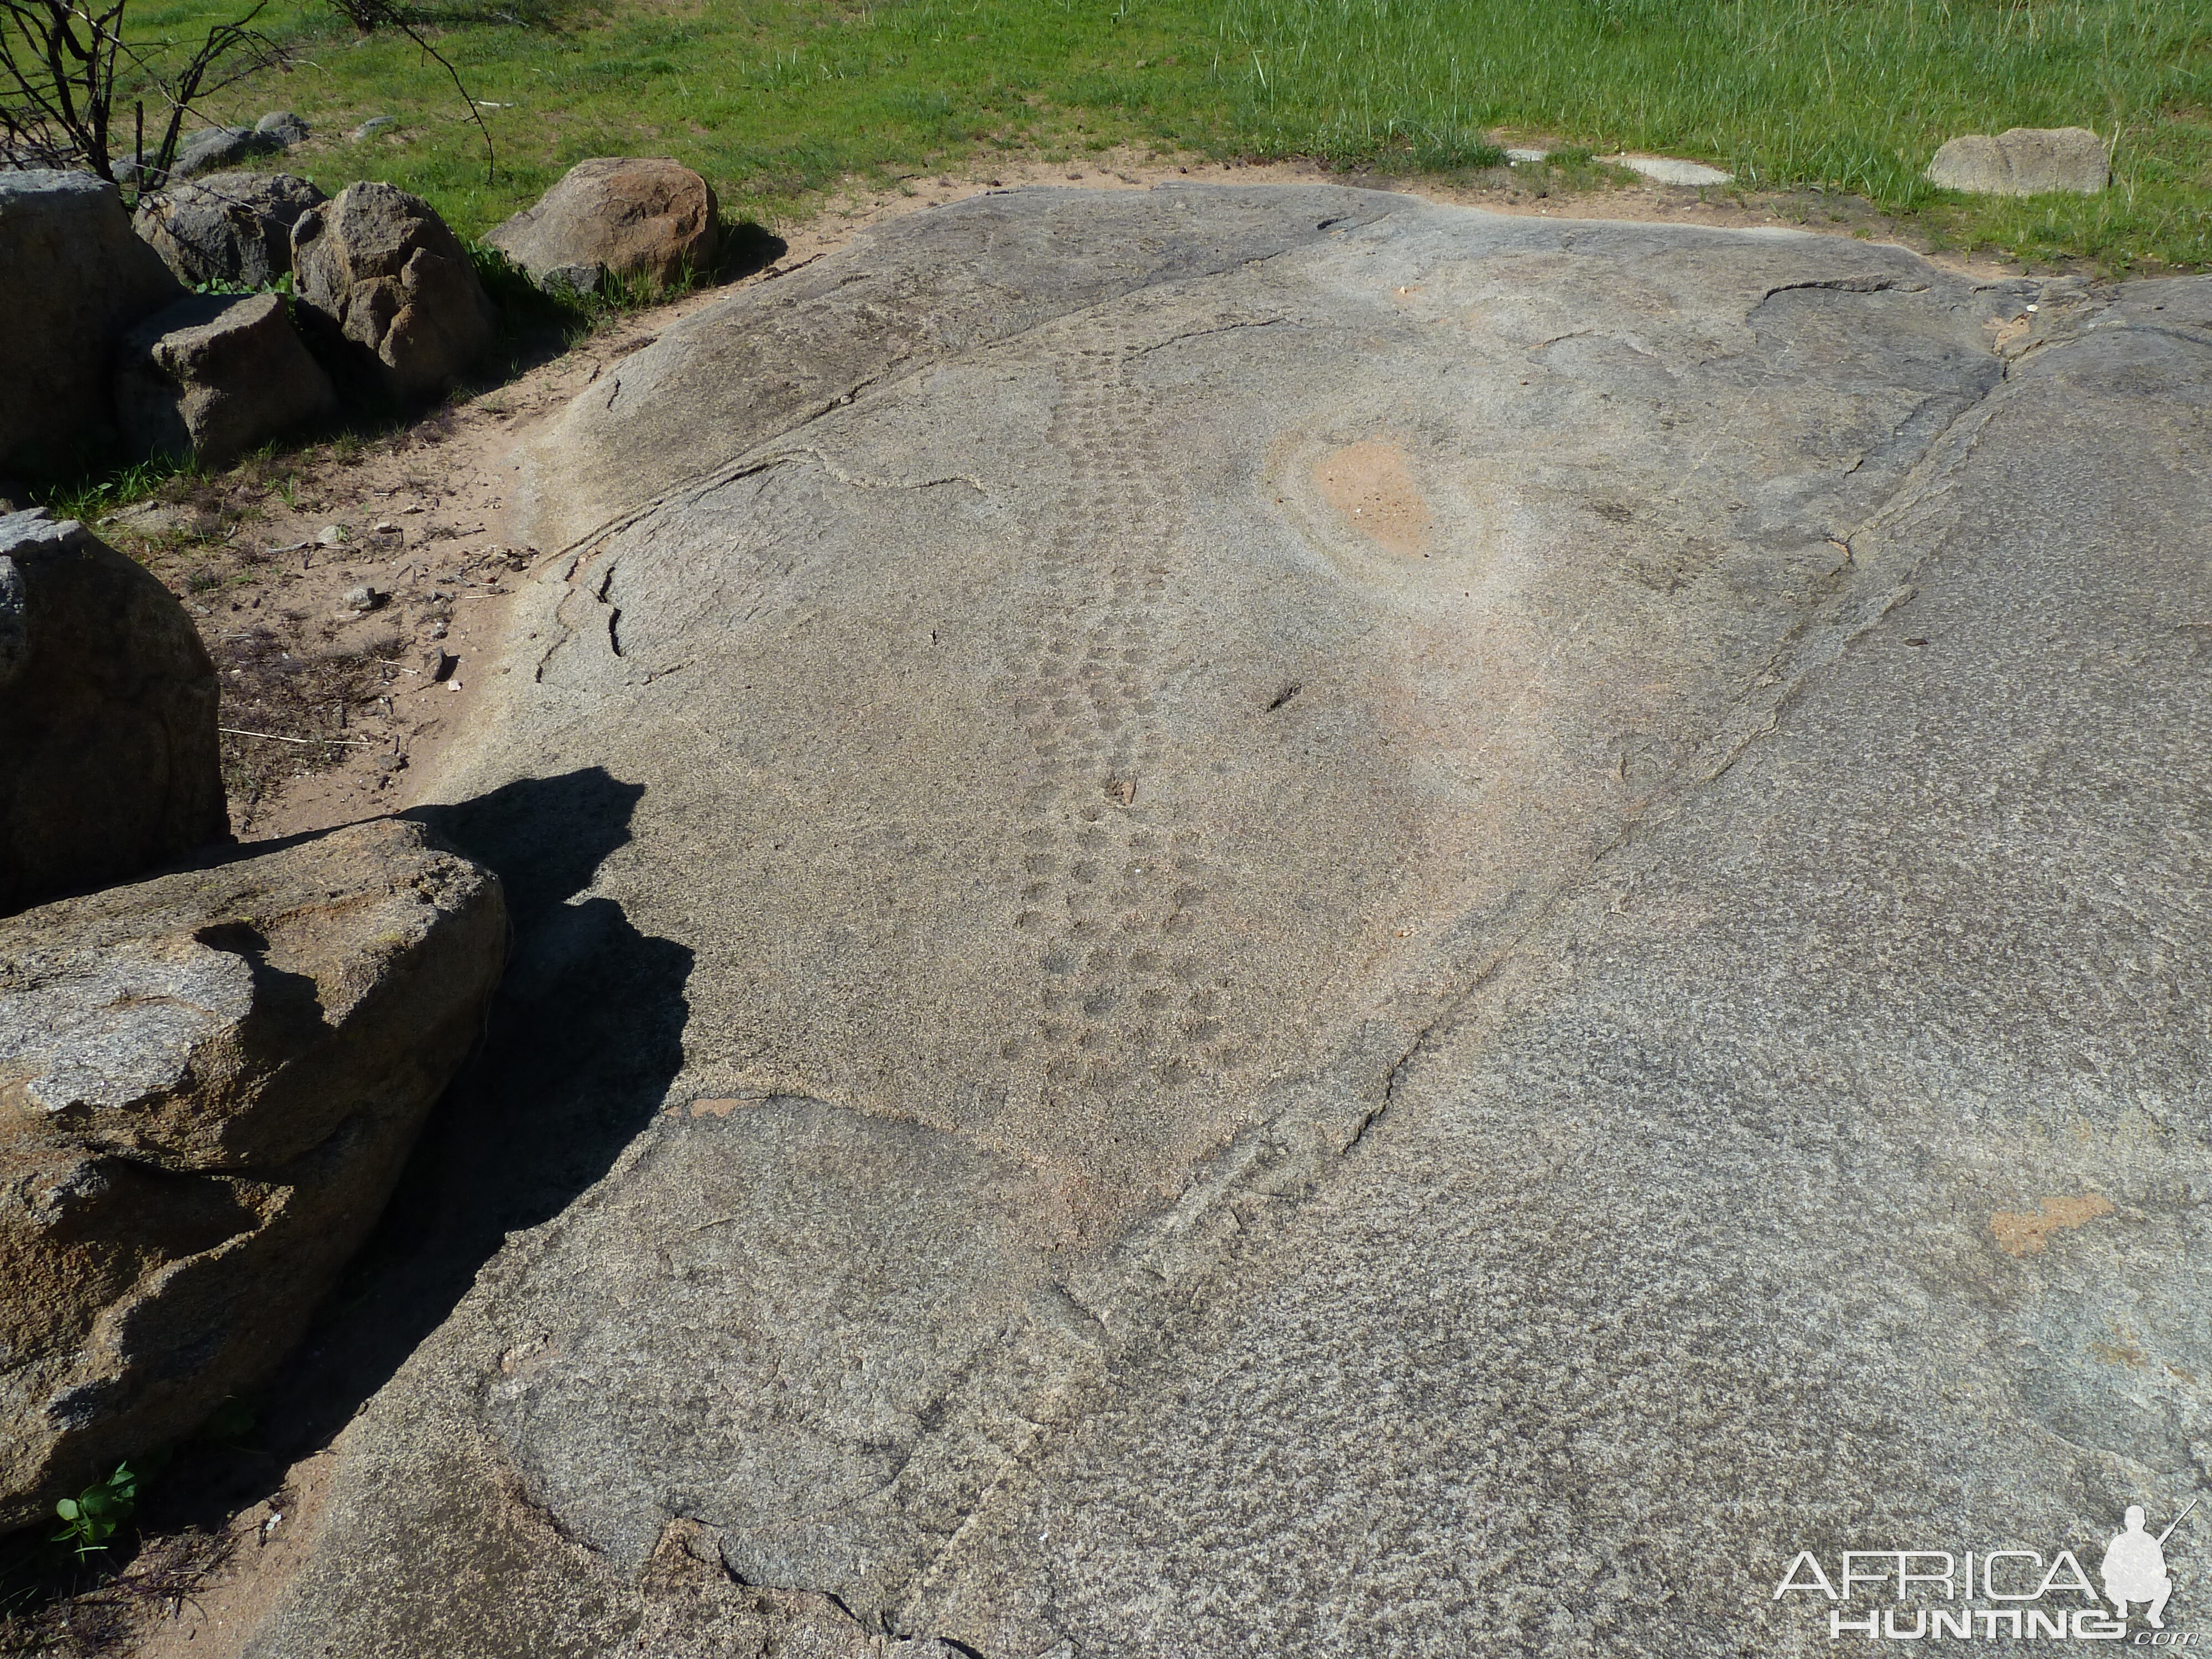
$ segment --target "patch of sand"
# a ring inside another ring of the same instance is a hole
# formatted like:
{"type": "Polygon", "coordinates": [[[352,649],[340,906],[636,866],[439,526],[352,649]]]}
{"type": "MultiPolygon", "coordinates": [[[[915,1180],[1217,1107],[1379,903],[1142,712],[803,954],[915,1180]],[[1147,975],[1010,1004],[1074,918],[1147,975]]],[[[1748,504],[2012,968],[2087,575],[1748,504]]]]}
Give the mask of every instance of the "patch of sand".
{"type": "Polygon", "coordinates": [[[1408,467],[1402,449],[1385,440],[1369,440],[1344,447],[1320,458],[1312,465],[1313,483],[1324,500],[1338,513],[1346,528],[1369,538],[1389,552],[1407,557],[1425,557],[1431,526],[1430,512],[1408,467]]]}

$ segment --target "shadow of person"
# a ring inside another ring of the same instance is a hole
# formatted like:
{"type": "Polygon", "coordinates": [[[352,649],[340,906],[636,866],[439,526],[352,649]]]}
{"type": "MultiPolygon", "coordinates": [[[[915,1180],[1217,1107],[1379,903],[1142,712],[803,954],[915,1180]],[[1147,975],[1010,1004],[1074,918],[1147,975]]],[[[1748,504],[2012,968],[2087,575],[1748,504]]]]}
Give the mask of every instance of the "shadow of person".
{"type": "Polygon", "coordinates": [[[428,807],[409,814],[502,878],[514,936],[481,1051],[456,1081],[402,1182],[407,1212],[392,1216],[397,1228],[417,1229],[425,1248],[459,1254],[469,1276],[507,1232],[550,1218],[599,1177],[659,1104],[680,1066],[692,952],[682,945],[639,933],[613,899],[579,897],[606,857],[629,840],[629,821],[643,788],[592,767],[550,779],[520,781],[459,805],[428,807]]]}
{"type": "Polygon", "coordinates": [[[507,966],[480,1043],[433,1113],[378,1228],[325,1304],[307,1340],[263,1390],[246,1455],[210,1456],[197,1480],[198,1510],[222,1509],[258,1493],[289,1464],[339,1429],[452,1310],[507,1233],[551,1218],[601,1176],[651,1117],[680,1065],[693,952],[673,941],[640,933],[614,900],[583,895],[605,857],[630,839],[629,821],[643,789],[594,768],[509,784],[473,800],[406,813],[502,878],[514,929],[507,966]]]}

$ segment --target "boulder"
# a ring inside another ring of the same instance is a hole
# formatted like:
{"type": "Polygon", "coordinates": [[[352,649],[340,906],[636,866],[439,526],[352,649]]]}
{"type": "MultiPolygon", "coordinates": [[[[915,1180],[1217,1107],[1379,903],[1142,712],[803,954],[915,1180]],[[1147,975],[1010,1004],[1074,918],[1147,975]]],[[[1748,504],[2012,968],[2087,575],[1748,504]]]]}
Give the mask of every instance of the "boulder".
{"type": "Polygon", "coordinates": [[[311,182],[291,175],[228,173],[180,183],[142,202],[132,221],[137,233],[185,284],[214,282],[253,287],[268,284],[291,270],[291,232],[301,216],[328,198],[311,182]]]}
{"type": "Polygon", "coordinates": [[[53,466],[112,419],[112,349],[120,330],[177,298],[182,289],[156,254],[136,236],[116,189],[86,173],[0,172],[0,291],[7,294],[8,325],[0,330],[0,465],[53,466]]]}
{"type": "Polygon", "coordinates": [[[170,179],[181,179],[231,168],[255,157],[279,152],[287,146],[280,135],[245,127],[217,127],[185,135],[169,170],[170,179]]]}
{"type": "Polygon", "coordinates": [[[220,465],[262,441],[335,412],[337,401],[329,377],[300,339],[281,295],[261,293],[245,296],[190,295],[125,335],[117,380],[117,414],[126,443],[136,456],[191,456],[220,465]]]}
{"type": "Polygon", "coordinates": [[[442,848],[417,824],[382,819],[253,856],[49,905],[0,923],[0,1531],[29,1522],[106,1468],[191,1431],[225,1398],[251,1388],[296,1340],[313,1307],[377,1217],[427,1111],[469,1048],[503,961],[506,910],[496,878],[442,848]]]}
{"type": "Polygon", "coordinates": [[[1978,134],[1954,137],[1940,147],[1925,176],[1940,187],[1984,195],[2025,196],[2051,192],[2099,193],[2109,181],[2109,160],[2102,140],[2090,129],[2071,127],[2055,130],[2014,128],[1994,137],[1978,134]]]}
{"type": "Polygon", "coordinates": [[[152,575],[73,521],[54,522],[38,509],[0,518],[0,915],[64,893],[130,879],[228,833],[216,731],[218,696],[214,666],[183,607],[152,575]]]}
{"type": "Polygon", "coordinates": [[[537,204],[505,222],[485,238],[549,289],[594,289],[608,274],[642,276],[663,286],[710,264],[716,249],[716,198],[701,175],[669,160],[597,157],[577,164],[537,204]]]}
{"type": "Polygon", "coordinates": [[[302,118],[289,110],[267,112],[257,121],[254,130],[256,133],[276,140],[280,146],[288,149],[305,142],[311,135],[311,129],[302,118]]]}
{"type": "Polygon", "coordinates": [[[491,344],[498,317],[465,246],[426,202],[386,183],[358,183],[302,216],[293,228],[293,263],[300,299],[390,395],[406,399],[435,393],[471,367],[491,344]]]}

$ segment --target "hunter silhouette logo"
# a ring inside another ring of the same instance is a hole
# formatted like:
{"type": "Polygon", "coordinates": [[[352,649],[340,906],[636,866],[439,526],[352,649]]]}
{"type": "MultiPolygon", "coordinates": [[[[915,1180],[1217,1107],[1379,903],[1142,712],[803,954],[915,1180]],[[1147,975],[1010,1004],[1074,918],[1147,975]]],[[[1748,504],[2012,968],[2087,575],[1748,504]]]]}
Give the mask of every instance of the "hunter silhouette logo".
{"type": "Polygon", "coordinates": [[[2121,1620],[2126,1620],[2130,1601],[2148,1603],[2147,1620],[2154,1629],[2164,1629],[2163,1613],[2174,1586],[2166,1571],[2163,1545],[2197,1503],[2194,1498],[2154,1540],[2144,1532],[2145,1511],[2139,1504],[2126,1509],[2123,1531],[2113,1538],[2105,1555],[2100,1571],[2107,1598],[2112,1602],[2121,1620]]]}
{"type": "Polygon", "coordinates": [[[1849,1636],[1908,1640],[1934,1636],[1960,1639],[2122,1640],[2129,1637],[2131,1610],[2149,1627],[2134,1633],[2134,1644],[2160,1647],[2197,1647],[2195,1632],[2166,1632],[2165,1613],[2177,1586],[2166,1566],[2166,1545],[2198,1503],[2193,1498],[2160,1533],[2149,1534],[2142,1505],[2128,1506],[2100,1560],[2101,1596],[2072,1549],[2062,1549],[2048,1559],[2039,1551],[2015,1548],[1964,1552],[1902,1549],[1842,1552],[1832,1579],[1813,1551],[1801,1551],[1791,1559],[1772,1595],[1784,1601],[1794,1592],[1809,1593],[1837,1605],[1826,1608],[1831,1639],[1849,1636]]]}

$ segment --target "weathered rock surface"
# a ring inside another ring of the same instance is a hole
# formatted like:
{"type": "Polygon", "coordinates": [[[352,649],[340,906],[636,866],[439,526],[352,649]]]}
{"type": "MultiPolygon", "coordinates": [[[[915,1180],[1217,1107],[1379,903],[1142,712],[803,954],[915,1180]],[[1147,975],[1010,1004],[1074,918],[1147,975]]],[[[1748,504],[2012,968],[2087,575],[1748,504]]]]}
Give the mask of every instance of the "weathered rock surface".
{"type": "Polygon", "coordinates": [[[299,297],[393,397],[410,399],[435,392],[471,367],[491,344],[497,317],[465,247],[428,204],[389,185],[370,181],[349,186],[330,202],[302,214],[294,228],[293,261],[299,297]]]}
{"type": "Polygon", "coordinates": [[[328,199],[314,184],[290,174],[221,173],[176,185],[143,202],[134,216],[135,228],[183,283],[219,282],[258,287],[272,283],[291,269],[291,230],[303,214],[328,199]]]}
{"type": "Polygon", "coordinates": [[[337,399],[328,376],[302,343],[280,295],[265,293],[243,296],[191,296],[138,326],[125,337],[117,392],[118,422],[128,446],[135,455],[194,455],[210,465],[222,465],[268,439],[334,412],[337,399]]]}
{"type": "Polygon", "coordinates": [[[57,903],[0,922],[0,1530],[28,1522],[106,1467],[191,1431],[224,1399],[252,1388],[297,1338],[312,1308],[377,1217],[425,1114],[475,1037],[505,951],[505,912],[496,880],[437,846],[416,824],[381,820],[268,853],[57,903]]]}
{"type": "Polygon", "coordinates": [[[486,238],[545,286],[586,291],[596,289],[607,275],[641,276],[664,285],[712,264],[717,234],[715,196],[702,177],[672,161],[634,158],[593,158],[579,163],[537,203],[495,228],[486,238]]]}
{"type": "Polygon", "coordinates": [[[2052,192],[2100,193],[2109,181],[2109,161],[2103,141],[2092,130],[2071,127],[2054,130],[2014,128],[1997,136],[1966,135],[1949,140],[1939,149],[1928,170],[1928,179],[1939,186],[1977,194],[2023,196],[2052,192]]]}
{"type": "MultiPolygon", "coordinates": [[[[2212,1346],[2205,1310],[2211,838],[2212,280],[2105,290],[1956,278],[1899,249],[1804,235],[1510,218],[1320,187],[1002,194],[917,217],[678,325],[581,396],[532,466],[532,539],[562,553],[519,605],[489,710],[437,780],[456,837],[513,877],[518,952],[491,1045],[437,1152],[452,1279],[472,1285],[352,1425],[309,1561],[252,1645],[258,1655],[616,1651],[688,1601],[661,1587],[678,1553],[717,1595],[832,1594],[866,1626],[988,1654],[1731,1654],[1826,1651],[1827,1601],[1771,1594],[1797,1549],[2098,1549],[2134,1501],[2165,1522],[2201,1478],[2212,1346]]],[[[668,1625],[657,1654],[720,1653],[713,1632],[668,1625]]]]}
{"type": "Polygon", "coordinates": [[[8,326],[0,329],[0,467],[58,465],[70,447],[110,421],[114,344],[122,329],[177,298],[182,290],[156,255],[131,232],[131,220],[115,188],[85,173],[0,172],[0,290],[8,295],[8,326]]]}
{"type": "Polygon", "coordinates": [[[226,838],[228,824],[219,762],[215,669],[184,608],[152,575],[73,521],[55,522],[36,509],[0,517],[0,916],[64,893],[133,878],[194,848],[226,838]]]}
{"type": "Polygon", "coordinates": [[[1625,154],[1616,158],[1618,164],[1652,181],[1671,185],[1692,187],[1718,185],[1732,182],[1735,175],[1728,171],[1689,160],[1637,154],[1625,154]]]}

